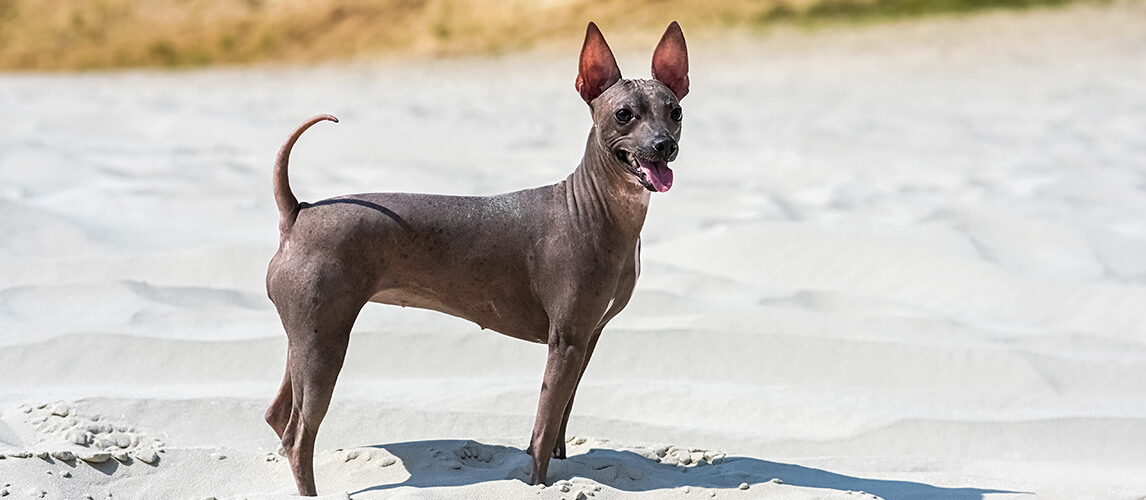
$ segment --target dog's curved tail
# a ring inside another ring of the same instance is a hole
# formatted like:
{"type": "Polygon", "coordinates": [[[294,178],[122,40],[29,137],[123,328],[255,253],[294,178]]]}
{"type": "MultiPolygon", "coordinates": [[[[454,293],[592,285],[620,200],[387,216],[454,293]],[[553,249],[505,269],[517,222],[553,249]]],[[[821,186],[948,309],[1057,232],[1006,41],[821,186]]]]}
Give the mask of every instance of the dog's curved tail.
{"type": "Polygon", "coordinates": [[[280,149],[275,160],[273,172],[273,188],[274,196],[280,215],[280,232],[285,233],[293,223],[296,216],[299,203],[289,186],[288,167],[290,152],[302,133],[315,124],[321,121],[331,121],[336,123],[340,121],[334,116],[329,114],[322,114],[313,117],[301,124],[290,136],[280,149]]]}

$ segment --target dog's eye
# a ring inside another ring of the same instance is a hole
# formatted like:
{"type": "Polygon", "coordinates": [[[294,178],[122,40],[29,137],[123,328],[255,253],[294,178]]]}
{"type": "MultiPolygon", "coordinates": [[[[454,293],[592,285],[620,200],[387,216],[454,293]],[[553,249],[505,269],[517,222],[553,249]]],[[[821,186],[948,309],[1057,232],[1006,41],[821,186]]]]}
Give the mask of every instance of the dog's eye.
{"type": "Polygon", "coordinates": [[[682,120],[682,110],[680,107],[676,107],[671,110],[670,114],[670,118],[674,121],[679,122],[682,120]]]}
{"type": "Polygon", "coordinates": [[[623,108],[616,111],[615,116],[618,122],[623,124],[629,122],[632,118],[632,113],[629,109],[623,108]]]}

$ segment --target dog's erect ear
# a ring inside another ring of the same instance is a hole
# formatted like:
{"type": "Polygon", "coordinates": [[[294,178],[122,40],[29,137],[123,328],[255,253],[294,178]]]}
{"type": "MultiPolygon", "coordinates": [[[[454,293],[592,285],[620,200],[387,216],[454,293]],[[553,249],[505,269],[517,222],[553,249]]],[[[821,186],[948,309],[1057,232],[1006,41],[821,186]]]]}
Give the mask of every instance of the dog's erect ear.
{"type": "Polygon", "coordinates": [[[587,104],[590,102],[622,78],[615,59],[602,34],[594,23],[589,22],[579,62],[579,71],[576,81],[575,87],[587,104]]]}
{"type": "Polygon", "coordinates": [[[683,99],[689,90],[688,65],[687,49],[683,33],[678,23],[674,21],[669,25],[657,46],[654,52],[652,62],[652,76],[670,89],[678,99],[683,99]]]}

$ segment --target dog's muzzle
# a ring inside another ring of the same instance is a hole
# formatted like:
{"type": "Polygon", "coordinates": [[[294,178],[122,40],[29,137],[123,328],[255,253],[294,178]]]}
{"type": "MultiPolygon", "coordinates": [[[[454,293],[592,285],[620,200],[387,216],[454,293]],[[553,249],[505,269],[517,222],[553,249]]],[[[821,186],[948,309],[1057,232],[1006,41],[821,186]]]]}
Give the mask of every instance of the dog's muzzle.
{"type": "MultiPolygon", "coordinates": [[[[619,160],[626,164],[633,175],[637,177],[640,184],[650,191],[659,192],[667,192],[673,184],[673,172],[668,166],[668,161],[648,158],[622,150],[618,150],[617,155],[619,160]]],[[[676,144],[673,140],[671,146],[672,153],[676,153],[676,144]]],[[[659,153],[662,148],[658,143],[657,148],[659,153]]],[[[672,154],[663,157],[671,158],[672,154]]]]}

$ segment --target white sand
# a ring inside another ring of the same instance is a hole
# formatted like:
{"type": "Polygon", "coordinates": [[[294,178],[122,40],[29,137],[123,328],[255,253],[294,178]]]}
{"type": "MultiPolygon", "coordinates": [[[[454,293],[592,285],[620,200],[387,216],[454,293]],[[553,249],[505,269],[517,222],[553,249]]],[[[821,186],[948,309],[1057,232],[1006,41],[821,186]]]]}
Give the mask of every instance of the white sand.
{"type": "MultiPolygon", "coordinates": [[[[553,462],[548,489],[523,484],[544,349],[436,313],[372,305],[363,313],[317,449],[318,488],[332,498],[641,498],[1136,499],[1146,494],[1146,8],[1140,3],[807,33],[774,33],[763,41],[691,36],[693,93],[685,100],[686,123],[673,191],[655,196],[645,231],[643,274],[632,303],[606,333],[577,396],[569,460],[553,462]]],[[[572,170],[580,156],[590,120],[572,85],[577,47],[565,51],[488,60],[245,70],[0,77],[0,456],[0,496],[7,498],[277,498],[294,494],[292,478],[262,415],[281,378],[286,341],[263,288],[263,272],[277,242],[269,165],[281,141],[303,118],[333,112],[343,123],[318,125],[296,147],[291,182],[302,199],[378,190],[488,194],[555,182],[572,170]]],[[[646,76],[651,41],[618,52],[626,76],[646,76]]]]}

